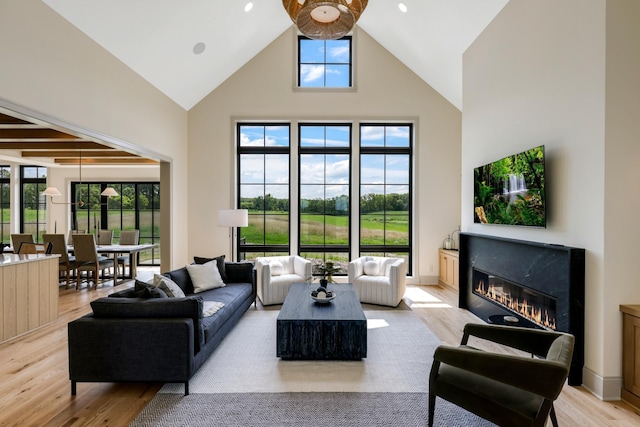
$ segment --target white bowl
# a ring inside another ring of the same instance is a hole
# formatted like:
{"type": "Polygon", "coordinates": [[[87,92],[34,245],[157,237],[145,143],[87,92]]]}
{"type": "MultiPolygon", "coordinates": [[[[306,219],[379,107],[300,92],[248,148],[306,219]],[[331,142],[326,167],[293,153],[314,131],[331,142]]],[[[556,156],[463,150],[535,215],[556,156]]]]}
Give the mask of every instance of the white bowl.
{"type": "Polygon", "coordinates": [[[336,294],[334,292],[331,296],[323,298],[314,297],[312,294],[311,297],[315,302],[319,303],[324,304],[328,303],[335,298],[336,294]]]}

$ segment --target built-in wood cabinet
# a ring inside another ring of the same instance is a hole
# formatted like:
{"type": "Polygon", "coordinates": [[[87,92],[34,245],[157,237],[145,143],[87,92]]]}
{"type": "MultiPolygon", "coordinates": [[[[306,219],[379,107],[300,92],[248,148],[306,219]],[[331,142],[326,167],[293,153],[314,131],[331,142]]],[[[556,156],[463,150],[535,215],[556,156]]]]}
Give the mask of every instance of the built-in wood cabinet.
{"type": "Polygon", "coordinates": [[[58,319],[58,261],[59,255],[28,255],[0,254],[0,342],[11,339],[58,319]]]}
{"type": "Polygon", "coordinates": [[[621,398],[639,408],[640,408],[640,305],[621,305],[620,309],[623,313],[623,387],[621,391],[621,398]]]}
{"type": "Polygon", "coordinates": [[[439,282],[440,284],[449,286],[457,290],[459,286],[459,256],[458,251],[453,250],[439,249],[439,282]]]}

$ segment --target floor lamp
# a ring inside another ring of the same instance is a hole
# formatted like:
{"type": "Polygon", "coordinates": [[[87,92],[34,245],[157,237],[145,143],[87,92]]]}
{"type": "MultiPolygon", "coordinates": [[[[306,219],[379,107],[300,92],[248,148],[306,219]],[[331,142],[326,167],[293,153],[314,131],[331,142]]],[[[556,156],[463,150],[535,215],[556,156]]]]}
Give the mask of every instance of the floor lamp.
{"type": "Polygon", "coordinates": [[[223,227],[229,227],[229,232],[231,237],[232,243],[232,261],[235,261],[236,255],[235,250],[235,244],[234,227],[244,227],[248,226],[248,209],[229,209],[227,210],[222,210],[218,211],[218,226],[223,227]]]}

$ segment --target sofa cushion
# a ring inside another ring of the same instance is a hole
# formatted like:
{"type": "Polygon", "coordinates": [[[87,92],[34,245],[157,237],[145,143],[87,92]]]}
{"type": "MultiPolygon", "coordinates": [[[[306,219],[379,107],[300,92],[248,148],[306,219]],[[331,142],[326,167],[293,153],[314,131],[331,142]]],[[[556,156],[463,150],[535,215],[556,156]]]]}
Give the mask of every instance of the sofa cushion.
{"type": "Polygon", "coordinates": [[[138,280],[136,280],[135,283],[133,296],[139,298],[168,298],[168,295],[161,288],[157,287],[152,284],[138,280]]]}
{"type": "Polygon", "coordinates": [[[157,298],[146,299],[134,298],[113,298],[105,297],[94,300],[90,304],[92,308],[94,317],[99,318],[189,318],[193,320],[194,328],[194,334],[195,352],[197,353],[204,344],[204,332],[202,323],[203,315],[203,299],[197,296],[189,296],[184,298],[167,298],[163,299],[157,298]]]}
{"type": "Polygon", "coordinates": [[[218,270],[217,264],[215,261],[211,261],[204,264],[195,264],[186,266],[192,281],[194,289],[194,293],[200,293],[207,290],[226,286],[218,270]]]}
{"type": "Polygon", "coordinates": [[[223,281],[226,282],[227,280],[227,276],[225,266],[225,255],[221,255],[221,256],[210,258],[194,256],[194,262],[197,264],[204,264],[211,261],[215,260],[217,265],[218,269],[223,281]]]}
{"type": "Polygon", "coordinates": [[[185,266],[178,269],[163,273],[162,275],[169,278],[179,286],[186,295],[193,294],[194,288],[189,274],[185,266]]]}
{"type": "Polygon", "coordinates": [[[202,318],[205,337],[205,342],[209,342],[213,338],[216,333],[241,305],[245,300],[251,296],[252,292],[252,283],[229,283],[226,287],[210,290],[197,295],[205,301],[214,301],[223,303],[224,305],[216,314],[210,317],[202,318]]]}
{"type": "Polygon", "coordinates": [[[185,294],[181,287],[177,285],[174,281],[167,277],[159,274],[154,274],[154,279],[153,284],[164,291],[168,297],[173,298],[181,298],[185,297],[185,294]]]}

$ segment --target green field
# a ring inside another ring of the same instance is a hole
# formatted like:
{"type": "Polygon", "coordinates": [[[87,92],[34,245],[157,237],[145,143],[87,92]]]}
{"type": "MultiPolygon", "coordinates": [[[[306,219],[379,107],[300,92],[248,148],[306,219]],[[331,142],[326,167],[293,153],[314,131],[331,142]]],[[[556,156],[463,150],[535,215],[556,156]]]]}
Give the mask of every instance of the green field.
{"type": "MultiPolygon", "coordinates": [[[[384,211],[362,215],[360,224],[362,244],[371,244],[404,245],[409,243],[408,212],[386,212],[386,220],[384,211]]],[[[305,245],[342,244],[348,244],[349,216],[329,216],[313,214],[301,214],[300,236],[301,244],[305,245]]],[[[289,244],[289,215],[276,212],[268,212],[263,217],[262,212],[250,212],[249,219],[249,226],[241,229],[241,236],[246,239],[246,244],[289,244]],[[264,235],[265,242],[262,241],[264,235]]]]}

